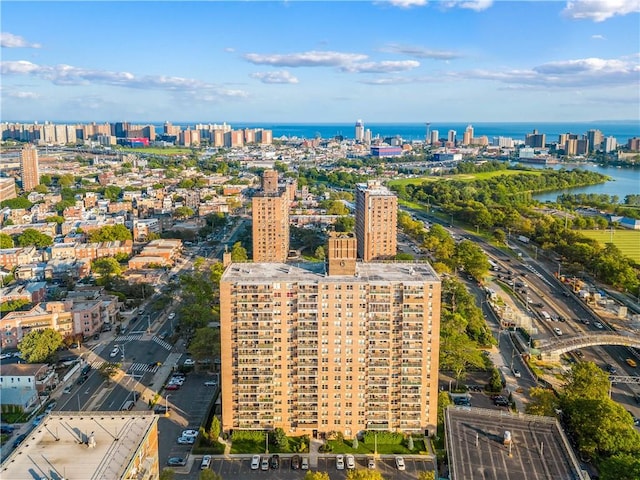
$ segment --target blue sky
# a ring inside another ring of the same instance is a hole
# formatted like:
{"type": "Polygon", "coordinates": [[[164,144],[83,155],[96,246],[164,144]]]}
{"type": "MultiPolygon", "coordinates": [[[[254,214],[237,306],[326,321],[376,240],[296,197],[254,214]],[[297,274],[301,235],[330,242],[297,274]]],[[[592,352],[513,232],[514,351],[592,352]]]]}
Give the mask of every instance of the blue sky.
{"type": "Polygon", "coordinates": [[[15,2],[1,1],[1,121],[193,121],[262,122],[351,122],[360,117],[369,123],[443,121],[562,121],[640,119],[640,0],[554,1],[550,2],[473,0],[455,1],[398,0],[377,1],[195,2],[172,1],[114,2],[15,2]]]}

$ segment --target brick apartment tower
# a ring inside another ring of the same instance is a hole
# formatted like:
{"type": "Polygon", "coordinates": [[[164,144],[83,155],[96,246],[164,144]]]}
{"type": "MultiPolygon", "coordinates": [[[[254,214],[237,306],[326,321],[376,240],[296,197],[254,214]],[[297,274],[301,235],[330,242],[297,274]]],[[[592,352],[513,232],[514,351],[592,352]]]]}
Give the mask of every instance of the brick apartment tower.
{"type": "Polygon", "coordinates": [[[366,429],[422,433],[432,433],[437,421],[438,370],[441,282],[430,265],[423,263],[356,262],[355,239],[346,234],[337,234],[328,239],[328,270],[324,264],[245,263],[228,265],[220,284],[222,364],[222,427],[225,432],[235,429],[269,429],[281,427],[289,434],[300,435],[339,431],[349,438],[366,429]]]}
{"type": "Polygon", "coordinates": [[[367,263],[372,260],[391,259],[397,254],[397,197],[378,181],[370,181],[366,184],[356,184],[356,191],[355,229],[357,241],[358,257],[367,263]]]}
{"type": "Polygon", "coordinates": [[[35,187],[39,185],[40,176],[39,174],[38,155],[36,147],[32,145],[28,145],[23,148],[21,153],[20,170],[23,191],[28,192],[32,191],[35,187]]]}
{"type": "Polygon", "coordinates": [[[278,185],[278,171],[268,170],[263,173],[262,188],[252,199],[252,218],[253,262],[285,262],[288,256],[289,250],[289,199],[286,187],[281,189],[278,185]]]}

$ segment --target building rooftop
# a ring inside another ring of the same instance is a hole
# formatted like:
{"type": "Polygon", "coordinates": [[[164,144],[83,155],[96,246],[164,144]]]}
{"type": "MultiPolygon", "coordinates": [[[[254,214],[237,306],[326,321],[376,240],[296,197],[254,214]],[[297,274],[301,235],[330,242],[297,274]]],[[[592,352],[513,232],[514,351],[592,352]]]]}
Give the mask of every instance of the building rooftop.
{"type": "Polygon", "coordinates": [[[35,364],[19,363],[14,364],[6,364],[2,365],[2,370],[1,375],[6,377],[29,376],[33,376],[42,370],[46,370],[49,365],[42,363],[35,364]]]}
{"type": "Polygon", "coordinates": [[[447,447],[451,480],[497,479],[506,480],[547,480],[551,479],[576,480],[583,479],[582,471],[565,435],[556,419],[552,417],[536,416],[470,407],[449,407],[446,411],[445,425],[447,447]],[[511,446],[505,445],[504,439],[506,431],[510,432],[511,446]]]}
{"type": "Polygon", "coordinates": [[[301,263],[232,263],[223,274],[222,281],[246,282],[252,284],[261,283],[267,284],[276,281],[299,282],[311,282],[324,283],[349,281],[354,282],[388,284],[394,282],[410,282],[423,283],[429,281],[439,281],[439,278],[429,263],[388,262],[356,262],[356,275],[336,275],[328,276],[325,263],[321,262],[313,263],[309,262],[301,263]]]}
{"type": "Polygon", "coordinates": [[[48,478],[62,478],[66,480],[119,479],[125,474],[136,452],[157,421],[157,416],[147,412],[67,412],[49,414],[28,436],[0,467],[0,477],[7,479],[48,478]],[[91,439],[95,440],[95,446],[90,447],[91,439]]]}

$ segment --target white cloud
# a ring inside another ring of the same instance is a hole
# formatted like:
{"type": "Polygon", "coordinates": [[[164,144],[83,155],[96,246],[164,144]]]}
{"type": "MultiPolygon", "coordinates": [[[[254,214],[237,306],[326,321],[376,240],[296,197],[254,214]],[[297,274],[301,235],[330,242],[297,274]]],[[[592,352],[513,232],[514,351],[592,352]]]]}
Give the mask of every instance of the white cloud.
{"type": "Polygon", "coordinates": [[[601,22],[617,15],[625,15],[640,12],[640,0],[583,0],[581,1],[568,1],[562,13],[563,15],[573,19],[583,19],[592,20],[595,22],[601,22]]]}
{"type": "Polygon", "coordinates": [[[413,60],[406,60],[402,61],[386,61],[376,62],[354,63],[350,65],[341,66],[341,71],[352,73],[390,73],[411,70],[420,66],[420,62],[413,60]]]}
{"type": "Polygon", "coordinates": [[[552,62],[534,67],[529,70],[516,70],[496,71],[476,70],[465,72],[446,74],[451,78],[468,78],[494,80],[512,85],[531,86],[537,86],[553,88],[582,87],[593,87],[607,85],[637,85],[640,81],[640,66],[637,61],[614,59],[589,58],[572,60],[552,62]]]}
{"type": "Polygon", "coordinates": [[[606,39],[603,35],[597,34],[593,35],[592,34],[591,38],[597,40],[604,40],[606,39]]]}
{"type": "Polygon", "coordinates": [[[427,5],[427,0],[389,0],[389,3],[393,6],[399,7],[402,8],[407,8],[423,6],[427,5]]]}
{"type": "Polygon", "coordinates": [[[251,63],[259,65],[268,65],[282,67],[304,67],[327,66],[342,66],[367,59],[367,56],[362,54],[348,53],[329,51],[309,51],[307,52],[284,54],[274,54],[268,55],[253,53],[244,54],[244,58],[251,63]]]}
{"type": "Polygon", "coordinates": [[[443,50],[434,50],[422,47],[404,45],[392,44],[387,47],[390,52],[404,54],[418,58],[440,60],[450,60],[460,58],[463,56],[455,52],[443,50]]]}
{"type": "Polygon", "coordinates": [[[20,99],[36,99],[40,98],[40,94],[34,92],[26,91],[8,91],[4,94],[8,97],[20,99]]]}
{"type": "Polygon", "coordinates": [[[443,6],[447,8],[451,8],[455,7],[465,9],[469,9],[478,12],[485,10],[491,7],[493,3],[493,0],[451,0],[443,2],[443,6]]]}
{"type": "Polygon", "coordinates": [[[0,35],[0,46],[3,48],[41,48],[41,45],[37,43],[31,43],[25,40],[23,37],[6,32],[2,32],[0,35]]]}
{"type": "Polygon", "coordinates": [[[6,61],[0,63],[0,75],[26,75],[33,76],[47,80],[56,85],[88,85],[95,84],[115,86],[137,89],[152,89],[169,91],[181,94],[199,93],[208,98],[234,98],[249,96],[246,92],[239,90],[232,90],[194,79],[161,75],[155,75],[137,76],[129,72],[116,72],[101,70],[95,70],[61,64],[52,66],[38,65],[28,61],[6,61]]]}
{"type": "Polygon", "coordinates": [[[262,81],[263,83],[272,84],[296,84],[300,81],[288,71],[275,71],[273,72],[259,72],[251,73],[250,76],[255,79],[262,81]]]}

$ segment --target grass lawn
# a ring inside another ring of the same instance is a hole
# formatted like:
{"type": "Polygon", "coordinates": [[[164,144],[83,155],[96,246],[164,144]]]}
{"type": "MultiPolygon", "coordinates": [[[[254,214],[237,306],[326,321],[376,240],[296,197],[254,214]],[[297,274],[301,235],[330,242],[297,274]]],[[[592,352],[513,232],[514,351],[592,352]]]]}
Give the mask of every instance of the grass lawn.
{"type": "Polygon", "coordinates": [[[260,442],[248,440],[236,440],[232,442],[230,454],[246,454],[250,453],[257,454],[265,452],[265,442],[260,442]]]}
{"type": "Polygon", "coordinates": [[[604,244],[613,242],[621,251],[624,255],[632,259],[636,262],[640,262],[640,231],[636,230],[623,230],[619,229],[613,231],[613,235],[610,230],[580,230],[580,232],[587,237],[597,240],[599,243],[604,244]]]}
{"type": "MultiPolygon", "coordinates": [[[[358,449],[352,449],[352,441],[346,440],[342,442],[338,440],[330,440],[326,443],[332,446],[331,454],[374,454],[374,444],[366,444],[363,442],[358,442],[358,449]]],[[[419,454],[426,450],[423,440],[414,439],[414,449],[410,450],[403,444],[377,444],[377,454],[419,454]]]]}
{"type": "Polygon", "coordinates": [[[432,176],[411,178],[407,178],[392,180],[388,182],[388,186],[416,184],[421,184],[424,182],[432,182],[442,180],[472,181],[477,180],[482,180],[500,176],[507,176],[523,174],[537,175],[541,175],[543,171],[513,170],[500,170],[502,171],[483,172],[468,174],[462,174],[439,176],[432,176]]]}
{"type": "MultiPolygon", "coordinates": [[[[244,440],[233,440],[230,453],[235,454],[265,454],[265,440],[259,441],[242,439],[244,440]]],[[[284,450],[271,443],[269,445],[269,453],[308,453],[309,445],[308,437],[302,436],[300,437],[289,437],[289,443],[288,448],[284,450]],[[300,445],[304,442],[304,449],[300,449],[300,445]]]]}

